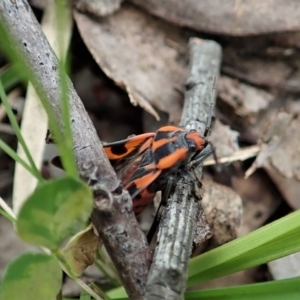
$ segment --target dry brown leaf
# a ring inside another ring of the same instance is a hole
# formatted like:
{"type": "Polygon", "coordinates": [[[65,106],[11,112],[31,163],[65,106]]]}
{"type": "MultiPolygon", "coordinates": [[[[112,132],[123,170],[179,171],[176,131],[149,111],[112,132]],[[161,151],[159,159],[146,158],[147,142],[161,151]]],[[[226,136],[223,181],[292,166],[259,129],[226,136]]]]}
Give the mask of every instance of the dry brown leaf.
{"type": "Polygon", "coordinates": [[[275,120],[273,120],[265,131],[262,139],[260,152],[253,163],[251,167],[246,171],[245,176],[247,178],[258,168],[266,164],[269,165],[268,161],[269,157],[274,163],[274,167],[277,166],[277,168],[282,170],[282,175],[286,175],[288,171],[292,168],[290,158],[288,155],[282,155],[282,150],[281,145],[284,144],[287,137],[286,134],[291,122],[291,115],[284,112],[280,112],[275,116],[275,120]]]}
{"type": "Polygon", "coordinates": [[[282,199],[278,194],[277,190],[275,190],[273,184],[264,172],[258,170],[257,172],[253,174],[250,178],[244,179],[241,175],[240,177],[234,176],[231,178],[232,186],[235,192],[237,192],[243,200],[243,220],[238,232],[238,236],[242,236],[258,228],[263,225],[270,216],[271,216],[281,203],[282,199]]]}
{"type": "Polygon", "coordinates": [[[201,202],[203,206],[207,219],[213,233],[213,237],[209,240],[210,242],[210,246],[214,246],[221,245],[234,239],[237,237],[238,230],[242,220],[243,211],[242,204],[242,200],[238,194],[234,192],[231,188],[216,183],[208,180],[203,180],[204,192],[203,198],[201,202]]]}
{"type": "Polygon", "coordinates": [[[158,113],[154,110],[156,109],[169,113],[171,123],[178,124],[181,116],[181,106],[183,95],[178,89],[184,90],[184,83],[186,79],[187,69],[187,62],[183,53],[186,49],[187,39],[184,39],[181,30],[155,18],[148,15],[142,11],[130,5],[124,5],[121,10],[113,15],[106,18],[96,19],[86,15],[74,12],[76,22],[82,37],[94,58],[104,72],[120,86],[128,92],[131,101],[134,105],[138,104],[158,119],[159,119],[158,113]]]}
{"type": "Polygon", "coordinates": [[[263,167],[265,168],[269,175],[271,177],[275,184],[277,184],[278,188],[288,203],[293,209],[298,210],[300,207],[300,196],[299,179],[294,178],[287,178],[283,176],[276,170],[267,166],[263,167]]]}
{"type": "Polygon", "coordinates": [[[280,280],[300,276],[300,253],[298,252],[276,260],[269,262],[268,265],[270,272],[275,280],[280,280]]]}
{"type": "MultiPolygon", "coordinates": [[[[45,136],[48,126],[48,119],[43,107],[32,85],[29,84],[27,92],[25,106],[23,115],[21,131],[31,154],[38,168],[40,168],[42,162],[45,145],[45,136]]],[[[60,49],[65,54],[59,53],[63,55],[66,54],[71,35],[72,27],[72,21],[69,17],[69,27],[64,28],[64,31],[60,34],[64,34],[64,45],[58,45],[57,32],[53,27],[56,23],[55,6],[55,2],[49,2],[43,18],[42,25],[43,30],[53,48],[58,53],[60,49]]],[[[14,177],[13,200],[13,206],[14,212],[18,212],[23,203],[27,197],[35,188],[37,184],[37,179],[33,176],[19,164],[16,164],[16,168],[14,177]]],[[[21,156],[26,162],[27,159],[22,147],[18,144],[18,155],[21,156]]]]}
{"type": "Polygon", "coordinates": [[[226,76],[221,76],[218,82],[218,87],[219,97],[234,109],[236,114],[242,117],[245,117],[251,115],[256,114],[260,111],[268,107],[269,104],[272,100],[272,95],[264,91],[250,86],[240,82],[232,79],[226,76]]]}
{"type": "Polygon", "coordinates": [[[226,76],[221,76],[218,82],[218,96],[219,100],[217,104],[218,109],[218,113],[222,119],[225,119],[229,123],[236,122],[240,127],[244,128],[256,123],[259,112],[267,108],[273,99],[272,95],[262,90],[240,82],[237,80],[232,79],[226,76]]]}
{"type": "Polygon", "coordinates": [[[279,190],[290,206],[296,209],[300,209],[300,170],[300,150],[299,146],[300,134],[300,118],[292,119],[292,115],[283,112],[281,112],[274,116],[272,122],[269,121],[268,127],[262,138],[262,142],[260,146],[260,151],[255,161],[245,174],[246,178],[253,174],[257,168],[262,167],[265,169],[276,185],[279,190]]]}
{"type": "MultiPolygon", "coordinates": [[[[249,50],[251,52],[257,55],[245,54],[236,46],[235,48],[229,47],[224,49],[224,58],[222,71],[226,74],[254,85],[264,87],[270,87],[289,92],[298,93],[300,92],[299,84],[300,76],[300,67],[298,55],[283,57],[280,59],[273,58],[268,52],[268,48],[269,47],[263,49],[263,57],[259,57],[259,53],[255,53],[255,49],[249,50]]],[[[253,40],[252,44],[257,46],[257,41],[253,40]]],[[[246,43],[244,49],[252,46],[246,43]]]]}
{"type": "Polygon", "coordinates": [[[207,1],[201,0],[185,0],[187,1],[173,0],[164,1],[158,0],[129,0],[142,7],[151,13],[179,25],[189,27],[200,31],[211,32],[221,34],[242,36],[244,35],[270,33],[285,31],[294,31],[300,29],[300,2],[296,0],[283,0],[247,1],[226,0],[228,1],[216,0],[207,1]]]}
{"type": "MultiPolygon", "coordinates": [[[[22,122],[21,131],[30,152],[38,168],[41,166],[45,144],[45,135],[48,125],[48,118],[40,101],[31,84],[28,86],[22,122]]],[[[15,213],[17,213],[24,202],[37,186],[38,180],[21,165],[16,163],[15,169],[13,191],[13,208],[15,213]]],[[[18,155],[27,161],[27,159],[24,151],[20,144],[18,146],[18,155]]]]}
{"type": "MultiPolygon", "coordinates": [[[[287,33],[277,34],[273,36],[273,41],[276,43],[274,44],[287,48],[285,47],[296,48],[300,49],[300,32],[285,32],[287,33]]],[[[291,50],[289,49],[288,49],[286,50],[291,50]]]]}
{"type": "Polygon", "coordinates": [[[285,138],[278,148],[264,164],[264,168],[272,179],[288,203],[292,207],[296,210],[300,208],[300,149],[299,145],[300,137],[300,119],[299,117],[293,120],[287,130],[285,136],[285,138]]]}
{"type": "Polygon", "coordinates": [[[72,271],[73,275],[77,276],[81,276],[85,269],[93,263],[95,258],[96,251],[99,246],[99,236],[95,235],[91,224],[88,228],[80,232],[73,237],[64,248],[61,252],[72,271]]]}
{"type": "Polygon", "coordinates": [[[120,8],[121,4],[124,0],[75,0],[77,1],[73,1],[75,7],[80,11],[96,15],[97,16],[106,16],[111,14],[118,10],[120,8]]]}
{"type": "Polygon", "coordinates": [[[216,149],[216,153],[218,158],[221,157],[227,157],[232,155],[239,149],[238,140],[239,133],[237,131],[231,130],[229,126],[223,124],[217,120],[215,122],[209,139],[212,143],[216,149]]]}

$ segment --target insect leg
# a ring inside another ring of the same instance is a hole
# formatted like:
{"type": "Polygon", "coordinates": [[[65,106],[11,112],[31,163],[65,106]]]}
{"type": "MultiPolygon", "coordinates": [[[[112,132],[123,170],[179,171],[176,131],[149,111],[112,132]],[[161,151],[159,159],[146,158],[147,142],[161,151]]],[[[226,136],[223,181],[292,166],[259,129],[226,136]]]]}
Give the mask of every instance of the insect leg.
{"type": "Polygon", "coordinates": [[[208,147],[206,147],[198,153],[193,157],[192,158],[190,163],[189,164],[190,167],[196,167],[203,162],[206,158],[212,154],[215,155],[215,150],[211,143],[209,141],[207,146],[208,147]]]}
{"type": "Polygon", "coordinates": [[[150,244],[158,228],[159,223],[163,213],[165,206],[166,208],[167,201],[171,193],[171,192],[174,188],[176,183],[176,179],[175,176],[170,176],[167,181],[167,183],[166,187],[162,192],[162,198],[161,200],[155,216],[152,224],[147,234],[147,240],[148,244],[150,244]]]}

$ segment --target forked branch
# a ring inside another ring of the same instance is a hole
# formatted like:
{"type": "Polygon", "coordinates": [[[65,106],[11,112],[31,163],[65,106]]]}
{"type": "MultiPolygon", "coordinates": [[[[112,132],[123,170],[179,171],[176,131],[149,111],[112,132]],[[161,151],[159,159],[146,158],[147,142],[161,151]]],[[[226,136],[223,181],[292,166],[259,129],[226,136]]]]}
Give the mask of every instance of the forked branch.
{"type": "MultiPolygon", "coordinates": [[[[190,180],[183,177],[177,182],[174,193],[168,200],[167,208],[161,220],[158,235],[158,242],[148,277],[146,289],[146,300],[161,299],[182,299],[186,284],[188,264],[190,257],[193,243],[198,244],[202,243],[211,236],[210,230],[200,203],[202,190],[198,184],[191,184],[190,180]]],[[[219,74],[221,59],[221,49],[219,45],[212,41],[207,41],[196,38],[192,38],[189,43],[190,53],[190,69],[188,78],[186,83],[185,102],[180,126],[188,130],[195,129],[202,134],[205,132],[211,111],[215,101],[215,81],[219,74]]],[[[201,178],[202,168],[197,168],[197,177],[201,178]]]]}

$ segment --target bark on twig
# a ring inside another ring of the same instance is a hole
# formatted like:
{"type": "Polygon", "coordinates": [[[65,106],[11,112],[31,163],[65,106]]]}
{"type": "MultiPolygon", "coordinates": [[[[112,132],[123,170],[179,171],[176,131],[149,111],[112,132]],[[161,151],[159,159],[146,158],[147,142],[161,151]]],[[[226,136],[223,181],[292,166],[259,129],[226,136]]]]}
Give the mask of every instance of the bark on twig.
{"type": "MultiPolygon", "coordinates": [[[[91,182],[96,195],[92,220],[119,273],[123,284],[131,299],[142,299],[151,256],[145,237],[139,227],[131,208],[131,202],[128,192],[119,186],[119,182],[104,152],[94,127],[70,80],[67,81],[70,107],[70,114],[72,126],[73,150],[79,173],[91,182]]],[[[63,128],[60,100],[61,94],[58,60],[43,33],[29,5],[26,0],[0,0],[0,26],[4,27],[7,35],[12,42],[11,49],[17,49],[17,53],[33,76],[31,80],[40,98],[44,99],[53,112],[59,128],[63,128]]]]}
{"type": "MultiPolygon", "coordinates": [[[[191,253],[193,241],[199,244],[205,241],[211,234],[203,210],[199,201],[201,200],[201,191],[199,185],[195,184],[191,184],[190,180],[183,177],[177,183],[174,194],[168,200],[168,205],[165,213],[161,221],[158,236],[158,242],[148,277],[146,289],[146,299],[182,299],[185,290],[188,264],[191,253]]],[[[187,129],[195,129],[204,135],[212,104],[214,104],[215,99],[214,90],[214,81],[219,76],[219,72],[221,60],[221,48],[217,43],[193,38],[189,42],[190,52],[190,70],[186,85],[185,101],[184,108],[180,125],[187,129]]],[[[198,168],[197,178],[201,178],[202,168],[198,168]]]]}

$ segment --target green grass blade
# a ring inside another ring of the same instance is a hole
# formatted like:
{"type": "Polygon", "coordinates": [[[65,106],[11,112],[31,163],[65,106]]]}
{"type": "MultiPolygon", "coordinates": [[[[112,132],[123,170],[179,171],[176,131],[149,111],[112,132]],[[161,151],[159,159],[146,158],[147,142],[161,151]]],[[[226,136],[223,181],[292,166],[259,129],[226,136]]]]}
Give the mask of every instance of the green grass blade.
{"type": "MultiPolygon", "coordinates": [[[[67,74],[66,69],[68,69],[68,64],[64,63],[69,45],[72,32],[72,13],[68,2],[62,1],[56,1],[49,3],[46,12],[48,19],[48,24],[51,28],[57,44],[54,49],[58,58],[59,81],[58,82],[59,86],[60,100],[61,119],[63,126],[58,127],[53,110],[45,97],[41,97],[42,102],[48,115],[51,132],[53,134],[60,156],[64,169],[68,175],[74,178],[77,178],[77,174],[74,155],[73,157],[73,145],[70,121],[69,104],[71,97],[68,93],[68,87],[70,83],[67,74]]],[[[35,74],[30,74],[30,78],[34,78],[35,74]]],[[[35,84],[39,84],[37,80],[35,84]]]]}
{"type": "Polygon", "coordinates": [[[59,46],[57,55],[60,59],[59,66],[60,79],[61,101],[61,108],[63,123],[64,123],[63,134],[64,140],[60,141],[58,139],[58,146],[64,168],[70,177],[77,177],[77,174],[75,160],[72,149],[73,147],[72,134],[70,118],[70,112],[68,90],[68,78],[67,74],[69,70],[69,62],[66,58],[72,31],[72,25],[73,21],[71,9],[68,3],[61,1],[57,1],[55,4],[55,20],[53,20],[53,24],[55,28],[59,46]]]}
{"type": "Polygon", "coordinates": [[[92,300],[91,296],[87,291],[83,290],[82,289],[79,300],[92,300]]]}
{"type": "Polygon", "coordinates": [[[2,140],[0,138],[0,148],[12,158],[15,162],[19,163],[30,173],[39,180],[39,177],[35,176],[37,175],[35,171],[34,173],[34,170],[32,170],[31,166],[30,166],[21,158],[20,157],[13,149],[2,140]]]}
{"type": "Polygon", "coordinates": [[[185,293],[185,299],[188,300],[200,299],[203,300],[224,300],[228,299],[233,300],[250,300],[254,299],[273,300],[281,300],[285,299],[292,300],[296,300],[300,299],[300,291],[299,287],[300,283],[300,276],[295,278],[289,279],[262,283],[245,285],[223,288],[219,288],[211,289],[189,292],[185,293]]]}
{"type": "Polygon", "coordinates": [[[126,292],[124,288],[125,287],[117,287],[119,288],[115,288],[110,290],[106,292],[107,296],[111,298],[112,299],[128,299],[127,293],[126,292]]]}
{"type": "Polygon", "coordinates": [[[16,221],[16,217],[13,211],[12,210],[2,198],[0,196],[0,214],[1,214],[13,223],[16,221]]]}
{"type": "Polygon", "coordinates": [[[22,147],[25,153],[35,177],[41,182],[43,181],[43,178],[41,174],[36,166],[28,148],[22,135],[18,124],[16,120],[12,110],[7,99],[1,80],[0,81],[0,97],[4,106],[6,110],[7,115],[13,128],[18,140],[22,147]]]}
{"type": "Polygon", "coordinates": [[[21,72],[18,72],[18,69],[13,65],[6,65],[0,69],[0,80],[2,81],[4,90],[7,90],[11,88],[22,81],[24,79],[21,72]]]}
{"type": "Polygon", "coordinates": [[[269,261],[300,251],[300,210],[289,215],[259,229],[247,235],[237,239],[222,246],[192,259],[190,263],[188,277],[188,286],[190,286],[233,273],[256,266],[269,261]]]}
{"type": "Polygon", "coordinates": [[[4,210],[1,208],[0,209],[0,214],[10,221],[13,222],[15,222],[15,219],[11,216],[4,210]]]}
{"type": "Polygon", "coordinates": [[[106,271],[105,267],[101,265],[101,263],[96,260],[95,259],[94,264],[100,271],[105,277],[106,278],[115,286],[119,286],[118,281],[117,281],[106,271]]]}
{"type": "Polygon", "coordinates": [[[76,178],[77,177],[77,173],[75,160],[72,149],[73,145],[71,126],[70,119],[70,113],[69,104],[67,76],[64,72],[62,68],[63,68],[61,63],[60,66],[61,91],[62,95],[61,100],[61,106],[62,116],[64,124],[64,131],[63,135],[64,137],[64,141],[58,141],[57,145],[60,153],[62,162],[65,170],[69,176],[76,178]]]}
{"type": "MultiPolygon", "coordinates": [[[[74,161],[72,157],[72,150],[65,146],[66,137],[64,136],[65,132],[64,128],[60,128],[56,119],[53,108],[49,102],[49,99],[47,99],[47,94],[44,87],[40,83],[36,75],[32,70],[27,64],[28,62],[22,60],[21,55],[18,51],[18,47],[12,47],[9,45],[14,45],[15,43],[14,39],[6,33],[10,30],[5,28],[5,25],[0,23],[0,39],[1,41],[0,45],[1,49],[14,64],[22,74],[27,79],[32,82],[39,97],[47,113],[50,127],[52,133],[58,145],[58,149],[60,153],[63,164],[67,166],[66,170],[69,175],[70,176],[74,177],[76,172],[74,161]]],[[[70,80],[66,77],[67,85],[71,84],[70,80]]],[[[72,97],[68,95],[68,101],[72,97]]],[[[61,27],[60,30],[64,30],[61,27]]]]}

